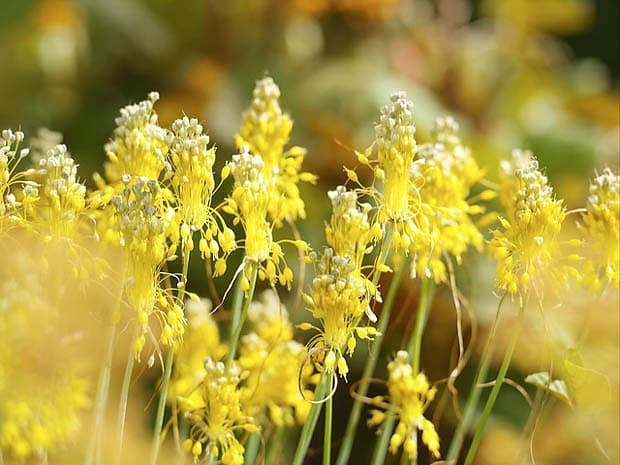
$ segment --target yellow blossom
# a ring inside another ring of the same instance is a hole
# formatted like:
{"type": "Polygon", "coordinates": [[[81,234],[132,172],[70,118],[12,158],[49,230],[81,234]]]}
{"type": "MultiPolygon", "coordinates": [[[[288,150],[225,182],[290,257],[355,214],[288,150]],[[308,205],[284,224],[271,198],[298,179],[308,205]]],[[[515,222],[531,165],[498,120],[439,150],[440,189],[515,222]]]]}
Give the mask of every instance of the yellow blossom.
{"type": "MultiPolygon", "coordinates": [[[[279,301],[273,290],[266,290],[257,301],[251,303],[248,313],[248,318],[253,331],[241,338],[239,366],[250,374],[244,383],[251,392],[251,396],[248,400],[249,411],[256,417],[260,411],[265,411],[274,424],[291,426],[304,423],[309,412],[310,405],[304,398],[311,398],[312,393],[305,390],[303,397],[298,385],[298,372],[306,354],[305,347],[292,339],[293,333],[287,310],[279,301]]],[[[311,383],[312,368],[305,365],[302,374],[302,386],[311,383]]]]}
{"type": "MultiPolygon", "coordinates": [[[[420,373],[415,374],[412,367],[408,362],[409,354],[405,351],[399,351],[395,359],[388,364],[389,375],[387,384],[388,386],[390,407],[398,417],[398,424],[390,440],[389,449],[392,454],[396,453],[401,446],[408,455],[411,461],[415,463],[418,449],[418,431],[422,431],[422,440],[436,460],[440,457],[439,438],[432,422],[424,417],[424,413],[435,397],[436,389],[430,386],[424,374],[420,373]]],[[[369,425],[379,425],[384,422],[386,414],[379,410],[372,410],[369,425]]],[[[383,402],[383,397],[376,400],[383,402]]]]}
{"type": "Polygon", "coordinates": [[[235,435],[243,431],[254,432],[257,428],[252,418],[245,413],[243,406],[249,395],[248,391],[239,385],[246,374],[241,371],[235,362],[227,370],[222,362],[217,362],[209,357],[204,360],[205,376],[200,388],[200,398],[196,400],[181,399],[181,407],[191,423],[190,437],[194,444],[190,447],[196,462],[202,452],[206,451],[220,460],[223,465],[243,465],[244,448],[235,435]],[[195,446],[198,442],[202,446],[195,446]]]}
{"type": "Polygon", "coordinates": [[[367,283],[367,279],[360,275],[350,258],[334,255],[332,248],[327,248],[317,264],[311,290],[304,298],[314,318],[320,322],[320,328],[307,324],[300,325],[300,329],[314,329],[320,332],[311,339],[309,350],[313,353],[318,352],[323,354],[323,367],[330,373],[338,372],[342,376],[346,376],[348,368],[343,351],[351,356],[356,346],[356,339],[372,339],[377,333],[374,327],[358,326],[361,319],[365,314],[372,321],[376,320],[369,303],[371,296],[367,283]]]}
{"type": "Polygon", "coordinates": [[[299,181],[315,182],[316,177],[309,173],[300,173],[301,168],[306,152],[305,148],[294,146],[285,152],[284,148],[288,141],[293,124],[289,115],[282,112],[279,104],[280,90],[271,77],[265,77],[257,82],[253,94],[252,104],[243,114],[242,126],[236,139],[237,146],[241,151],[243,146],[248,146],[250,152],[261,156],[264,164],[262,171],[267,184],[271,183],[273,178],[273,187],[270,193],[271,198],[268,207],[270,219],[279,227],[283,219],[294,220],[298,217],[305,218],[305,208],[304,203],[300,196],[298,185],[299,181]]]}
{"type": "Polygon", "coordinates": [[[619,285],[620,261],[620,240],[619,236],[620,210],[620,176],[613,173],[607,166],[601,175],[597,175],[591,182],[589,190],[590,194],[587,200],[586,211],[582,216],[585,236],[586,241],[591,241],[592,245],[591,249],[593,256],[588,258],[585,264],[584,275],[584,281],[594,290],[600,289],[605,280],[617,289],[619,285]]]}
{"type": "Polygon", "coordinates": [[[565,210],[561,200],[556,200],[545,176],[539,170],[538,162],[531,153],[515,150],[511,162],[505,161],[501,165],[503,172],[500,193],[500,199],[506,213],[506,218],[500,218],[502,229],[492,230],[493,237],[489,243],[489,252],[499,260],[496,275],[496,284],[498,288],[513,295],[526,296],[532,285],[541,294],[543,280],[549,280],[551,289],[558,290],[570,275],[578,275],[572,263],[561,263],[566,259],[570,260],[573,255],[563,256],[558,238],[565,215],[565,210]]]}
{"type": "Polygon", "coordinates": [[[415,246],[411,249],[414,256],[412,263],[413,276],[420,275],[432,278],[436,282],[444,281],[446,277],[446,266],[443,260],[443,254],[447,253],[455,257],[457,263],[461,262],[462,257],[470,244],[480,250],[484,239],[470,216],[484,212],[479,205],[470,205],[467,200],[472,186],[482,178],[483,172],[476,163],[469,148],[464,145],[458,136],[458,124],[450,116],[436,119],[431,142],[419,146],[416,159],[411,168],[411,174],[415,185],[421,186],[418,190],[424,211],[429,212],[426,216],[431,240],[430,247],[426,249],[415,246]]]}

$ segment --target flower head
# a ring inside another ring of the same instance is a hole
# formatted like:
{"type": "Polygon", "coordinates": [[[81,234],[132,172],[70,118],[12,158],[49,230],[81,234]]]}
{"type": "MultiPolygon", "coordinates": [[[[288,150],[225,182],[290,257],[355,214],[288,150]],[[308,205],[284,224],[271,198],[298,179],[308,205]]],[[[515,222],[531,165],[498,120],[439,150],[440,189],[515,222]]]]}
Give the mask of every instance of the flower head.
{"type": "Polygon", "coordinates": [[[300,196],[298,185],[299,181],[315,182],[316,177],[310,173],[300,172],[306,151],[303,147],[294,146],[285,152],[284,148],[288,141],[292,126],[292,119],[281,110],[279,103],[280,90],[271,77],[266,77],[256,82],[251,106],[244,112],[242,125],[236,140],[239,150],[244,146],[248,146],[251,153],[259,155],[263,160],[263,175],[269,184],[273,178],[273,187],[270,193],[269,216],[276,226],[280,226],[283,219],[294,220],[298,217],[305,218],[305,205],[300,196]]]}
{"type": "Polygon", "coordinates": [[[540,293],[543,278],[550,280],[555,290],[568,276],[578,274],[572,265],[559,262],[564,259],[577,259],[575,255],[563,256],[558,238],[565,215],[565,209],[561,200],[556,200],[546,178],[539,169],[538,162],[531,153],[515,150],[511,161],[502,162],[503,177],[500,193],[500,199],[506,213],[506,218],[500,218],[503,229],[492,231],[493,237],[489,243],[489,252],[499,260],[496,276],[496,284],[498,288],[512,294],[527,295],[533,284],[540,293]]]}
{"type": "Polygon", "coordinates": [[[217,362],[209,357],[204,360],[205,376],[200,388],[200,399],[194,400],[182,399],[181,408],[185,412],[191,424],[190,437],[185,444],[186,449],[192,452],[196,461],[205,450],[214,457],[219,458],[224,465],[243,465],[244,448],[237,438],[236,433],[243,431],[254,432],[257,428],[252,419],[243,411],[243,406],[249,394],[248,390],[241,387],[240,384],[245,375],[234,362],[227,370],[222,362],[217,362]]]}
{"type": "Polygon", "coordinates": [[[0,232],[8,220],[13,223],[23,223],[24,217],[30,209],[29,208],[38,197],[38,191],[36,183],[29,182],[23,180],[24,172],[16,172],[19,162],[25,158],[29,152],[27,148],[19,150],[19,146],[24,138],[24,134],[20,131],[13,132],[11,129],[4,129],[0,134],[0,232]],[[21,186],[21,192],[14,192],[17,186],[21,186]]]}
{"type": "MultiPolygon", "coordinates": [[[[422,441],[428,448],[435,458],[440,458],[439,438],[432,422],[424,417],[424,412],[435,397],[436,389],[430,386],[424,373],[413,373],[413,369],[408,360],[409,356],[406,351],[399,351],[395,359],[388,364],[389,377],[387,382],[389,393],[389,400],[390,408],[394,410],[398,417],[399,422],[394,433],[391,437],[389,447],[391,453],[395,454],[401,446],[413,462],[416,458],[418,446],[418,431],[422,431],[422,441]]],[[[386,414],[380,410],[372,410],[368,425],[379,425],[385,420],[386,414]]]]}
{"type": "Polygon", "coordinates": [[[600,288],[605,280],[612,284],[614,288],[618,288],[619,284],[620,264],[620,241],[619,237],[620,211],[620,176],[614,174],[607,166],[601,175],[597,175],[591,182],[589,190],[590,194],[587,200],[586,211],[582,216],[585,232],[588,236],[585,240],[591,240],[593,256],[586,261],[584,275],[584,280],[595,290],[600,288]]]}
{"type": "Polygon", "coordinates": [[[443,254],[453,255],[459,264],[469,245],[480,249],[484,240],[470,216],[484,211],[477,205],[470,205],[467,198],[473,185],[482,178],[483,172],[476,163],[469,148],[464,145],[458,136],[458,124],[450,116],[436,119],[431,142],[419,146],[416,162],[411,166],[411,176],[419,187],[418,192],[426,215],[431,241],[427,244],[429,248],[413,247],[411,252],[414,256],[412,267],[413,274],[430,277],[438,282],[446,279],[446,267],[443,260],[443,254]]]}

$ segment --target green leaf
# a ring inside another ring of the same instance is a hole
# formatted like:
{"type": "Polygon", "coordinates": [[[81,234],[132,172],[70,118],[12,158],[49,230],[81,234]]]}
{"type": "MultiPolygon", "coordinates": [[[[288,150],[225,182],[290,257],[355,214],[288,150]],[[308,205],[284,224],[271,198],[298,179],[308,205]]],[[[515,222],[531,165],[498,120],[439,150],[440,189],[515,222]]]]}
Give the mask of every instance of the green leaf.
{"type": "Polygon", "coordinates": [[[550,393],[559,399],[572,406],[572,404],[567,385],[563,380],[556,379],[550,381],[550,376],[548,372],[541,372],[528,375],[524,381],[550,393]]]}

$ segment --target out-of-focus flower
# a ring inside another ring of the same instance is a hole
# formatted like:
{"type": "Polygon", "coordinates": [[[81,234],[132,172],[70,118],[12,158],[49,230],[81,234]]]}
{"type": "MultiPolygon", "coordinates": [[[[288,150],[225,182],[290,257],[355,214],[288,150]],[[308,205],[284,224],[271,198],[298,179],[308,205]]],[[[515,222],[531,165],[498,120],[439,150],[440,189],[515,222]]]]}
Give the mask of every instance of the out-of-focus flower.
{"type": "MultiPolygon", "coordinates": [[[[265,409],[271,421],[278,426],[285,425],[304,424],[311,405],[305,400],[312,397],[312,392],[300,393],[298,383],[299,367],[302,363],[306,354],[305,347],[292,339],[293,333],[287,310],[281,303],[273,290],[266,290],[258,300],[251,303],[248,313],[248,318],[253,331],[241,338],[239,366],[250,374],[244,384],[251,393],[247,406],[255,418],[261,410],[265,409]]],[[[302,370],[302,385],[308,385],[312,380],[312,368],[306,365],[302,370]]]]}
{"type": "Polygon", "coordinates": [[[547,177],[543,175],[539,169],[538,162],[530,152],[515,150],[512,155],[512,160],[502,162],[502,178],[500,190],[500,199],[507,218],[499,218],[503,229],[492,230],[493,237],[489,243],[489,251],[498,261],[496,276],[496,285],[500,289],[523,298],[528,294],[532,285],[540,296],[544,289],[543,282],[548,281],[552,290],[558,292],[569,276],[579,276],[572,263],[580,258],[574,254],[565,255],[561,250],[558,238],[565,216],[565,210],[561,200],[555,199],[552,188],[548,184],[547,177]]]}
{"type": "Polygon", "coordinates": [[[592,243],[591,251],[594,256],[586,260],[584,272],[584,281],[594,290],[599,290],[605,281],[609,282],[616,289],[619,285],[620,263],[620,176],[614,174],[607,166],[601,175],[597,175],[592,181],[589,188],[590,194],[587,200],[586,212],[582,216],[586,241],[592,243]]]}
{"type": "MultiPolygon", "coordinates": [[[[409,354],[405,351],[399,351],[395,359],[388,364],[389,377],[387,382],[389,393],[389,407],[398,417],[399,422],[394,433],[391,437],[389,447],[391,453],[395,454],[401,446],[413,462],[416,458],[418,449],[418,431],[422,431],[422,441],[436,459],[440,457],[439,438],[432,422],[424,417],[424,413],[435,397],[436,389],[430,386],[425,375],[421,373],[413,373],[413,368],[408,362],[409,354]]],[[[387,416],[386,412],[376,409],[371,411],[371,416],[367,423],[372,426],[377,426],[383,423],[387,416]]],[[[379,397],[374,399],[378,403],[384,403],[383,397],[379,397]]]]}
{"type": "MultiPolygon", "coordinates": [[[[470,204],[468,197],[472,186],[482,178],[483,172],[476,163],[469,148],[463,144],[458,135],[458,124],[450,116],[436,119],[431,142],[419,146],[416,159],[411,168],[411,176],[419,187],[419,195],[422,202],[430,213],[427,217],[432,243],[430,250],[414,250],[415,255],[412,264],[413,275],[430,277],[438,282],[446,279],[446,267],[443,260],[444,253],[454,256],[458,264],[470,244],[480,250],[483,242],[483,237],[470,216],[483,212],[482,206],[470,204]]],[[[485,191],[482,196],[487,200],[495,194],[491,191],[485,191]]]]}

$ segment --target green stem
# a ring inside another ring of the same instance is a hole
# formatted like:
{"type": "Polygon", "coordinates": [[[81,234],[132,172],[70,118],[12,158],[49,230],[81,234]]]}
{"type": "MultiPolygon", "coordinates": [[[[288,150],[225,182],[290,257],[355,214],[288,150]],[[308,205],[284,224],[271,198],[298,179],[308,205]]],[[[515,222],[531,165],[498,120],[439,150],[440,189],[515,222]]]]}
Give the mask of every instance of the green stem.
{"type": "Polygon", "coordinates": [[[453,436],[446,458],[446,462],[451,463],[456,463],[461,451],[465,436],[473,421],[478,406],[479,398],[483,389],[477,386],[485,381],[488,373],[495,343],[495,338],[499,322],[500,310],[505,299],[505,295],[498,304],[497,312],[484,348],[474,383],[470,391],[465,407],[462,420],[458,426],[453,436]]]}
{"type": "Polygon", "coordinates": [[[422,337],[428,320],[435,286],[433,281],[428,278],[423,278],[421,282],[421,292],[415,326],[408,345],[408,351],[410,355],[414,375],[420,372],[420,364],[422,337]]]}
{"type": "MultiPolygon", "coordinates": [[[[360,397],[366,396],[369,388],[371,378],[375,370],[382,344],[389,321],[395,298],[403,276],[408,266],[408,260],[403,260],[392,279],[377,325],[378,334],[372,342],[369,356],[367,360],[357,392],[360,397]]],[[[354,401],[349,416],[342,444],[341,444],[337,460],[336,465],[347,465],[353,445],[363,406],[362,402],[358,396],[354,401]]]]}
{"type": "Polygon", "coordinates": [[[331,445],[332,427],[333,405],[333,396],[330,396],[326,402],[325,415],[324,443],[323,456],[323,465],[330,465],[331,461],[331,445]]]}
{"type": "MultiPolygon", "coordinates": [[[[293,461],[290,465],[302,465],[304,461],[307,450],[309,446],[324,402],[314,402],[311,407],[308,417],[304,425],[298,442],[293,461]]],[[[327,392],[331,379],[330,375],[324,371],[321,376],[319,383],[315,389],[314,398],[317,399],[323,399],[327,392]]]]}
{"type": "Polygon", "coordinates": [[[477,449],[482,438],[488,419],[496,401],[506,375],[519,335],[520,331],[516,329],[513,333],[496,379],[477,426],[473,440],[466,457],[464,465],[471,465],[477,452],[477,449]]]}
{"type": "Polygon", "coordinates": [[[159,398],[154,430],[150,461],[150,465],[156,465],[162,439],[161,435],[163,424],[168,388],[171,376],[172,368],[174,360],[174,348],[170,346],[165,365],[163,381],[159,398]]]}
{"type": "Polygon", "coordinates": [[[124,435],[128,400],[132,374],[136,356],[133,345],[130,345],[128,357],[122,384],[118,415],[118,426],[116,446],[116,455],[113,464],[120,465],[121,461],[120,462],[124,435]]]}
{"type": "Polygon", "coordinates": [[[255,289],[258,270],[258,264],[254,263],[251,263],[251,268],[250,287],[243,301],[240,317],[236,325],[232,327],[231,337],[229,343],[230,349],[225,362],[226,369],[230,366],[236,354],[236,349],[242,328],[246,318],[250,303],[251,303],[255,289]]]}
{"type": "Polygon", "coordinates": [[[254,465],[260,449],[261,441],[259,433],[251,433],[245,445],[244,465],[254,465]]]}
{"type": "Polygon", "coordinates": [[[97,447],[101,440],[105,412],[108,399],[110,381],[111,375],[113,351],[115,339],[116,325],[114,322],[110,322],[108,341],[104,363],[100,373],[95,403],[95,417],[93,429],[91,436],[85,461],[85,465],[92,465],[97,447]]]}
{"type": "Polygon", "coordinates": [[[273,456],[279,451],[281,444],[283,438],[286,432],[286,427],[282,425],[277,428],[275,432],[269,440],[267,447],[266,455],[265,460],[265,464],[273,464],[273,456]]]}
{"type": "Polygon", "coordinates": [[[371,465],[381,465],[384,463],[392,433],[394,429],[397,417],[394,413],[388,413],[383,424],[378,442],[375,445],[371,462],[371,465]]]}

